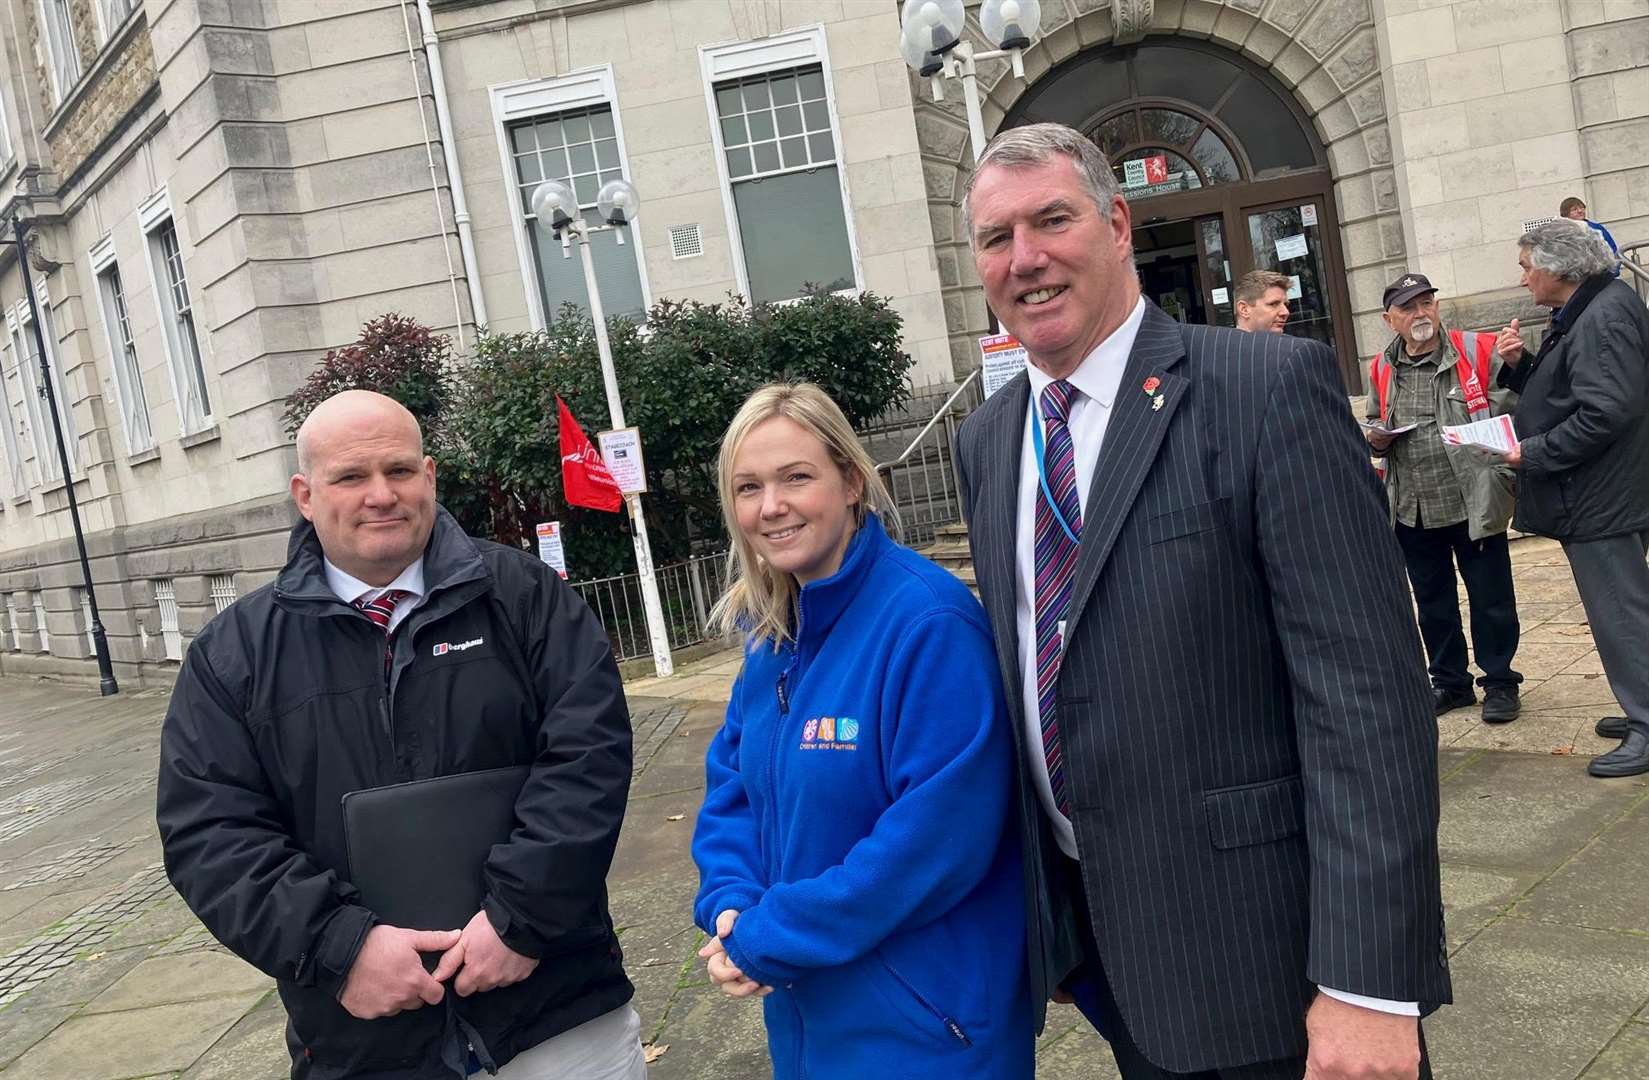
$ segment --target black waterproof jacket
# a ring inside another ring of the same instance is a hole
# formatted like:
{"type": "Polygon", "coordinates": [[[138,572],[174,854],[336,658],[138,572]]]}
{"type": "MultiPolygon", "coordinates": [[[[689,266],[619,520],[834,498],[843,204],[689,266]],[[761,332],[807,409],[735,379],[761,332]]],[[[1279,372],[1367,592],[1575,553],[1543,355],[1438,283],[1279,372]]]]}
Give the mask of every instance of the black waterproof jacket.
{"type": "Polygon", "coordinates": [[[524,1049],[622,1005],[633,996],[608,911],[605,881],[620,829],[631,773],[631,732],[620,680],[607,637],[589,609],[546,565],[524,552],[473,539],[441,508],[425,556],[426,599],[396,630],[392,669],[385,679],[383,631],[327,587],[319,541],[307,521],[293,531],[287,564],[274,582],[247,595],[209,623],[192,644],[177,680],[161,738],[157,816],[169,877],[197,916],[224,945],[275,979],[289,1015],[288,1040],[297,1080],[461,1077],[471,1043],[482,1063],[502,1065],[524,1049]],[[462,999],[449,991],[443,1003],[368,1022],[354,1019],[336,999],[374,917],[349,881],[339,800],[349,791],[442,775],[524,764],[533,768],[517,803],[517,825],[508,842],[494,847],[486,868],[486,911],[506,945],[541,962],[523,983],[462,999]]]}
{"type": "Polygon", "coordinates": [[[1515,522],[1518,529],[1568,541],[1584,541],[1649,530],[1649,316],[1649,309],[1628,284],[1602,275],[1585,281],[1554,322],[1537,355],[1525,352],[1518,365],[1502,367],[1498,382],[1521,395],[1514,422],[1523,457],[1515,522]]]}

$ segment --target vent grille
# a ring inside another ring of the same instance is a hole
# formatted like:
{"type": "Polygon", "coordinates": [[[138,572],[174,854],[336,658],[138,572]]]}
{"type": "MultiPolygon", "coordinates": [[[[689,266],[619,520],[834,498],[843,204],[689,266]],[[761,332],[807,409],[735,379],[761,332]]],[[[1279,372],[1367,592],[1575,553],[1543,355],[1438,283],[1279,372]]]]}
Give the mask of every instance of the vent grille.
{"type": "Polygon", "coordinates": [[[671,227],[670,232],[671,252],[674,259],[681,259],[703,255],[702,236],[698,223],[671,227]]]}

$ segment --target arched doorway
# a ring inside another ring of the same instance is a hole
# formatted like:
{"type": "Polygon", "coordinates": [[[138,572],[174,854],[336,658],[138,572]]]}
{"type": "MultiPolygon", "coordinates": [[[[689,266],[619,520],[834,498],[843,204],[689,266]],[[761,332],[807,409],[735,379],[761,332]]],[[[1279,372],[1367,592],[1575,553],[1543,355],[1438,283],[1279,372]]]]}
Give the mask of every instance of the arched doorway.
{"type": "Polygon", "coordinates": [[[1013,104],[1002,127],[1053,120],[1082,130],[1108,154],[1133,213],[1136,262],[1146,294],[1181,321],[1231,326],[1235,320],[1234,281],[1251,269],[1275,270],[1292,277],[1289,333],[1322,341],[1336,350],[1350,386],[1358,385],[1355,339],[1330,171],[1323,148],[1290,94],[1265,73],[1219,47],[1182,39],[1149,38],[1139,43],[1081,52],[1046,73],[1013,104]]]}

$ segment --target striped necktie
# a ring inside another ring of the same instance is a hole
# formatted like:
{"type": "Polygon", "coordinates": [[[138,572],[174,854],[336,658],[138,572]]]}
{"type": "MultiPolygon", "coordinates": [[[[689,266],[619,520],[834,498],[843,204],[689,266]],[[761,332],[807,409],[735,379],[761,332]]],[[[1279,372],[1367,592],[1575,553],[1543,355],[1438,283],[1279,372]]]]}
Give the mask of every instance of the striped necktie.
{"type": "Polygon", "coordinates": [[[388,590],[369,602],[362,598],[354,601],[354,605],[385,633],[385,676],[389,673],[393,655],[392,636],[389,629],[393,613],[399,602],[411,594],[404,590],[388,590]]]}
{"type": "Polygon", "coordinates": [[[1074,446],[1067,422],[1074,388],[1067,380],[1054,381],[1042,393],[1040,403],[1045,432],[1044,460],[1046,489],[1039,483],[1036,503],[1035,534],[1036,669],[1040,727],[1051,790],[1058,810],[1068,818],[1070,813],[1063,762],[1062,742],[1055,710],[1056,687],[1063,649],[1060,625],[1067,615],[1079,547],[1058,523],[1048,500],[1049,491],[1071,532],[1080,538],[1082,526],[1074,460],[1074,446]]]}

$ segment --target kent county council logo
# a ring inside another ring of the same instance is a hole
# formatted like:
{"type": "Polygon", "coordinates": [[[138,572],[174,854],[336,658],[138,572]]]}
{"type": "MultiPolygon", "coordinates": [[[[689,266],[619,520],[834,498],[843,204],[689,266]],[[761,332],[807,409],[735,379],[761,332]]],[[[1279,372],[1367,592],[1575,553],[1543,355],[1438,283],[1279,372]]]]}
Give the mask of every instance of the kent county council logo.
{"type": "Polygon", "coordinates": [[[858,720],[848,717],[820,717],[804,722],[800,749],[807,750],[823,749],[832,750],[856,750],[861,725],[858,720]]]}

